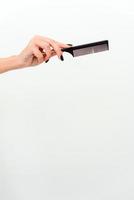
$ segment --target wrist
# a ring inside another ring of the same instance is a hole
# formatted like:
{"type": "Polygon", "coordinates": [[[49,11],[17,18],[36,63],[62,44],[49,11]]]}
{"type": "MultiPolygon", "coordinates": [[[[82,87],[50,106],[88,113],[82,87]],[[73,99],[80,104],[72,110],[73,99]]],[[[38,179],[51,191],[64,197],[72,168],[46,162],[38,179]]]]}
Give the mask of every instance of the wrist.
{"type": "Polygon", "coordinates": [[[23,64],[19,56],[17,55],[16,55],[6,58],[1,58],[0,61],[0,73],[3,73],[10,70],[21,68],[23,67],[23,64]]]}
{"type": "Polygon", "coordinates": [[[14,55],[16,56],[12,56],[13,61],[14,65],[14,69],[21,68],[23,68],[24,64],[20,56],[18,55],[14,55]]]}

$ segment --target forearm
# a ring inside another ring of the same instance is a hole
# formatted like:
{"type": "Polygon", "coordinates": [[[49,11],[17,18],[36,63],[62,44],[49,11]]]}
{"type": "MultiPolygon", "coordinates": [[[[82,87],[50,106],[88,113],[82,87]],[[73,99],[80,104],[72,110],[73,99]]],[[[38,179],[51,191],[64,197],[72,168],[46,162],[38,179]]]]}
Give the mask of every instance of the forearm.
{"type": "Polygon", "coordinates": [[[0,73],[3,73],[8,71],[11,70],[19,68],[23,67],[22,66],[22,62],[21,64],[20,60],[18,56],[10,56],[12,57],[4,58],[0,58],[0,73]]]}

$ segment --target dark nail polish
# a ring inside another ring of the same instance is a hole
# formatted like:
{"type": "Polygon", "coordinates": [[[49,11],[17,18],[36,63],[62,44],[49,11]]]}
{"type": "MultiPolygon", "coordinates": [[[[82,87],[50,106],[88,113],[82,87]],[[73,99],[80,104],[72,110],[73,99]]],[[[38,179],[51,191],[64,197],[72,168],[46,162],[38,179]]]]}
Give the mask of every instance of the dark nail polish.
{"type": "Polygon", "coordinates": [[[64,60],[64,58],[62,54],[60,57],[60,58],[63,62],[64,60]]]}
{"type": "Polygon", "coordinates": [[[68,44],[66,45],[73,46],[72,44],[68,44]]]}
{"type": "Polygon", "coordinates": [[[46,63],[50,60],[49,59],[45,61],[46,63]]]}

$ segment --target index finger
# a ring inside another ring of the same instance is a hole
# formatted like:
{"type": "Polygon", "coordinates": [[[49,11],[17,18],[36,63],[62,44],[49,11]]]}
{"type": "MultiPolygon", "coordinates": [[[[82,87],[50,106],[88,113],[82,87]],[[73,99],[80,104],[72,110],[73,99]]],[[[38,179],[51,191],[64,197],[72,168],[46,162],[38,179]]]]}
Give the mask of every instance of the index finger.
{"type": "Polygon", "coordinates": [[[68,48],[72,46],[72,44],[66,44],[56,41],[59,45],[61,48],[68,48]]]}

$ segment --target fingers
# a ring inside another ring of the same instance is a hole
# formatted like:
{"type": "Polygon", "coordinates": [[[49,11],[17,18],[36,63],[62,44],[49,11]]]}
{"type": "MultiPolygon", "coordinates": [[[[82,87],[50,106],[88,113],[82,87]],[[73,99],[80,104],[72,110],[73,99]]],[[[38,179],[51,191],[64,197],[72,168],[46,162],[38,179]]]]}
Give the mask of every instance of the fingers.
{"type": "Polygon", "coordinates": [[[34,53],[36,57],[37,57],[39,62],[43,62],[42,61],[43,58],[46,62],[48,60],[53,56],[57,55],[59,59],[64,60],[63,55],[62,48],[67,48],[71,46],[72,45],[66,44],[64,44],[60,42],[54,40],[46,37],[40,36],[38,36],[38,35],[34,37],[31,42],[37,47],[35,48],[34,49],[34,53]],[[42,57],[41,55],[42,53],[42,57]]]}
{"type": "Polygon", "coordinates": [[[52,52],[52,56],[56,56],[56,53],[54,52],[52,52]]]}
{"type": "Polygon", "coordinates": [[[33,49],[33,53],[34,55],[37,59],[39,64],[43,62],[44,60],[44,59],[43,55],[37,47],[34,47],[33,49]]]}
{"type": "Polygon", "coordinates": [[[60,42],[56,42],[59,44],[60,48],[68,48],[72,46],[72,44],[64,44],[60,42]]]}
{"type": "Polygon", "coordinates": [[[60,58],[62,54],[61,48],[60,47],[54,40],[46,38],[42,36],[35,36],[34,40],[36,44],[37,45],[43,49],[43,51],[44,49],[47,56],[47,59],[51,57],[50,53],[50,49],[53,48],[57,55],[59,59],[60,59],[60,58]]]}
{"type": "Polygon", "coordinates": [[[70,47],[70,45],[64,44],[60,42],[54,40],[46,37],[40,36],[40,38],[44,41],[48,42],[52,49],[54,49],[54,50],[56,53],[59,59],[61,59],[61,58],[63,55],[63,53],[61,49],[64,48],[70,47]]]}
{"type": "Polygon", "coordinates": [[[47,44],[44,48],[46,55],[45,57],[45,61],[49,60],[51,58],[52,54],[52,52],[50,46],[47,44]]]}
{"type": "MultiPolygon", "coordinates": [[[[53,50],[51,50],[51,57],[52,57],[57,55],[55,51],[53,50]]],[[[45,54],[45,53],[44,52],[44,54],[45,54]]]]}
{"type": "Polygon", "coordinates": [[[49,44],[48,43],[41,40],[37,40],[36,42],[35,40],[35,44],[38,48],[41,54],[43,54],[43,53],[45,49],[45,57],[43,56],[45,61],[49,59],[51,56],[51,49],[49,44]]]}
{"type": "Polygon", "coordinates": [[[56,53],[56,54],[58,57],[59,59],[62,54],[62,52],[60,48],[57,44],[55,44],[51,41],[46,40],[42,40],[42,38],[37,38],[39,39],[36,39],[35,43],[38,47],[43,49],[43,52],[45,49],[46,58],[45,56],[45,61],[49,59],[50,59],[51,55],[51,46],[53,48],[56,53]]]}
{"type": "Polygon", "coordinates": [[[52,40],[48,40],[48,42],[52,48],[53,48],[57,55],[60,60],[63,53],[60,46],[55,42],[52,40]]]}

